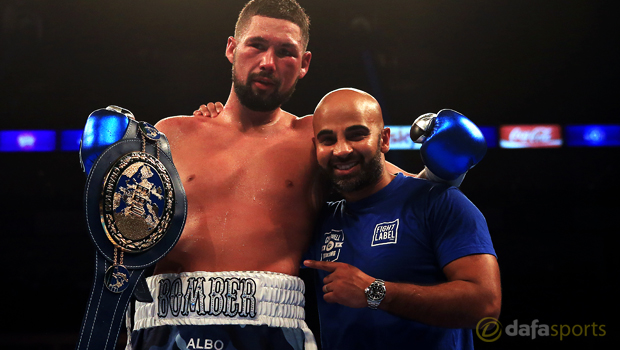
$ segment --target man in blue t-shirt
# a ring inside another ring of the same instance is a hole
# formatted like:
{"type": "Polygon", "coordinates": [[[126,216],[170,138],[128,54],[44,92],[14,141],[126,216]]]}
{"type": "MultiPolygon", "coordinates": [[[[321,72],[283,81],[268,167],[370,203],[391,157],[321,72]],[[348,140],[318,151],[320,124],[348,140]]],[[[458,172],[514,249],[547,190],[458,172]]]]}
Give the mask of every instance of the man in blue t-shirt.
{"type": "Polygon", "coordinates": [[[389,149],[390,130],[384,127],[380,107],[376,100],[368,94],[354,89],[339,89],[325,96],[314,113],[314,139],[319,164],[344,199],[325,206],[310,252],[311,259],[303,264],[318,271],[317,287],[322,349],[473,349],[472,329],[485,317],[497,318],[500,312],[501,296],[499,269],[485,219],[478,209],[455,187],[387,172],[384,155],[389,149]]]}

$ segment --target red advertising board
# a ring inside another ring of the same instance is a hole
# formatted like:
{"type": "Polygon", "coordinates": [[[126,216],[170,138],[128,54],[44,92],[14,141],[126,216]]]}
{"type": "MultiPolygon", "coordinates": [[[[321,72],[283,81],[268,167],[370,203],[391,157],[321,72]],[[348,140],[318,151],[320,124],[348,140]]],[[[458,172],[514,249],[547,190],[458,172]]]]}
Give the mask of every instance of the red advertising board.
{"type": "Polygon", "coordinates": [[[506,125],[500,127],[500,148],[539,148],[560,147],[562,144],[562,139],[561,126],[556,124],[539,124],[535,125],[506,125]]]}

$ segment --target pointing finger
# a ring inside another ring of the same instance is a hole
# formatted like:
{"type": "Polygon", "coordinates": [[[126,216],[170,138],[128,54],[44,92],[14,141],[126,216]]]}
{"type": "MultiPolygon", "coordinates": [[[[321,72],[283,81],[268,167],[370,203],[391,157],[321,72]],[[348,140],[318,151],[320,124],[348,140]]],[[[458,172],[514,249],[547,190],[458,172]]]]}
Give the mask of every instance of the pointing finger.
{"type": "Polygon", "coordinates": [[[311,268],[317,269],[329,272],[331,272],[335,271],[338,265],[337,266],[338,263],[331,262],[325,261],[305,260],[304,263],[305,266],[311,268]]]}

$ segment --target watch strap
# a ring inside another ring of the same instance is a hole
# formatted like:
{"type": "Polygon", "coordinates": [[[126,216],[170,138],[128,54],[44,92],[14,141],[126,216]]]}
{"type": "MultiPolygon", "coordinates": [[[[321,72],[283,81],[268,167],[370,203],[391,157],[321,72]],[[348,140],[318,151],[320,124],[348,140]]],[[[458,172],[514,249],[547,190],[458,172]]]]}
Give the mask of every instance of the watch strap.
{"type": "Polygon", "coordinates": [[[384,298],[385,296],[385,282],[381,279],[375,279],[371,284],[366,290],[367,302],[370,309],[376,310],[384,298]],[[383,295],[380,299],[373,298],[369,295],[376,286],[380,286],[383,290],[383,295]]]}

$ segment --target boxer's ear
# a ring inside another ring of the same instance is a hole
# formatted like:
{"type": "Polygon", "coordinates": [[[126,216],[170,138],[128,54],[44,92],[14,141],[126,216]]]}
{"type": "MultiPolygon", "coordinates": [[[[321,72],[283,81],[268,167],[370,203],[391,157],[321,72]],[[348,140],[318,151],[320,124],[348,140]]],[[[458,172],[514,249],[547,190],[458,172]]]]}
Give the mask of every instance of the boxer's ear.
{"type": "Polygon", "coordinates": [[[307,74],[312,56],[311,52],[307,51],[302,55],[302,62],[299,77],[299,79],[301,79],[307,74]]]}
{"type": "Polygon", "coordinates": [[[225,54],[231,64],[233,63],[234,57],[234,53],[236,49],[237,43],[236,39],[234,37],[230,36],[228,39],[226,48],[226,52],[225,54]]]}

